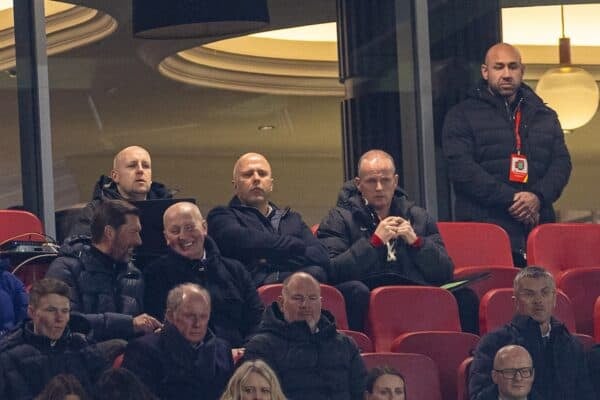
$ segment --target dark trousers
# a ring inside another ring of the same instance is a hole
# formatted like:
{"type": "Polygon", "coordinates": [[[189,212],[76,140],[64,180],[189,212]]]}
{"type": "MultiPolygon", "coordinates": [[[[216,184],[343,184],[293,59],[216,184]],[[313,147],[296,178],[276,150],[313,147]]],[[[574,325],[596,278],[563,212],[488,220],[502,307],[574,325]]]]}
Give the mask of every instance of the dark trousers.
{"type": "Polygon", "coordinates": [[[347,281],[335,286],[342,294],[345,300],[347,317],[350,330],[364,332],[364,325],[369,306],[370,294],[369,288],[362,281],[347,281]]]}

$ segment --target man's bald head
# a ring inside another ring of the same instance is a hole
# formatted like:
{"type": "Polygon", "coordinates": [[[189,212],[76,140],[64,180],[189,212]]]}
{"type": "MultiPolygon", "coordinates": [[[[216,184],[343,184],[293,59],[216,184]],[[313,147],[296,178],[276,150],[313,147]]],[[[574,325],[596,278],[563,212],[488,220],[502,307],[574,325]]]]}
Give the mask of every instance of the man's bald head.
{"type": "Polygon", "coordinates": [[[266,157],[258,153],[246,153],[239,158],[234,165],[232,182],[235,194],[242,204],[256,208],[264,214],[268,213],[268,201],[273,188],[273,181],[271,167],[266,157]]]}
{"type": "Polygon", "coordinates": [[[113,168],[111,172],[111,178],[115,183],[120,194],[124,199],[137,201],[140,200],[145,200],[152,183],[152,177],[151,160],[150,155],[147,150],[139,146],[129,146],[117,153],[113,160],[113,168]]]}
{"type": "Polygon", "coordinates": [[[501,398],[508,400],[526,400],[534,381],[534,372],[532,359],[529,353],[524,347],[517,345],[508,345],[499,349],[495,355],[492,373],[492,380],[497,386],[501,398]]]}
{"type": "Polygon", "coordinates": [[[173,251],[186,258],[193,260],[199,260],[203,258],[205,253],[204,244],[206,239],[207,231],[206,223],[199,209],[195,204],[188,202],[177,202],[168,208],[163,215],[164,235],[167,244],[173,251]]]}
{"type": "Polygon", "coordinates": [[[364,167],[365,164],[370,164],[380,160],[388,163],[387,165],[391,167],[391,172],[395,174],[396,170],[395,163],[393,157],[388,153],[382,150],[374,149],[366,152],[361,156],[358,162],[358,176],[361,176],[361,171],[364,167]]]}
{"type": "Polygon", "coordinates": [[[305,321],[314,333],[321,315],[321,297],[320,284],[315,278],[308,274],[303,272],[297,272],[288,277],[283,283],[282,295],[280,301],[280,306],[285,320],[290,323],[298,321],[305,321]]]}
{"type": "Polygon", "coordinates": [[[482,78],[487,81],[489,90],[492,94],[501,96],[510,102],[514,101],[517,93],[522,83],[525,68],[521,61],[521,56],[518,50],[512,45],[505,43],[498,43],[489,48],[486,54],[484,62],[481,66],[481,70],[482,78]]]}

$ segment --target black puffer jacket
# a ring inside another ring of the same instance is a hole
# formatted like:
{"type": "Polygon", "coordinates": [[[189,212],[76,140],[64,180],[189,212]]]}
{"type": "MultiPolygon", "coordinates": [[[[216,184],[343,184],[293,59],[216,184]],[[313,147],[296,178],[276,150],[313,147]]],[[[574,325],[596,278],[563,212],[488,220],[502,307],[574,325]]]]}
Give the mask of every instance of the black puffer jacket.
{"type": "Polygon", "coordinates": [[[423,241],[422,247],[416,248],[408,245],[402,240],[396,240],[396,261],[387,261],[387,246],[375,248],[369,241],[375,231],[379,221],[375,212],[365,204],[356,186],[352,181],[347,181],[340,192],[336,208],[330,210],[329,214],[320,223],[318,237],[328,249],[331,262],[329,273],[330,280],[335,283],[353,280],[365,281],[371,288],[387,283],[411,283],[425,285],[440,285],[451,280],[453,275],[453,264],[447,253],[437,228],[436,221],[423,209],[408,201],[404,192],[397,187],[391,206],[390,215],[402,217],[409,220],[415,232],[423,241]]]}
{"type": "Polygon", "coordinates": [[[504,98],[490,93],[484,82],[468,98],[451,109],[446,116],[443,131],[443,147],[448,166],[449,177],[453,183],[456,196],[455,209],[455,220],[488,222],[498,224],[508,231],[515,252],[524,249],[527,230],[525,226],[513,218],[508,212],[515,193],[522,191],[534,192],[541,200],[540,223],[554,222],[555,216],[552,205],[559,197],[568,182],[572,166],[557,115],[524,83],[519,92],[522,115],[520,133],[522,141],[522,153],[528,158],[529,174],[527,183],[509,182],[510,158],[517,151],[514,128],[514,110],[504,102],[504,98]]]}
{"type": "Polygon", "coordinates": [[[241,347],[249,335],[255,331],[261,319],[264,308],[249,273],[242,264],[235,260],[222,257],[215,243],[210,237],[205,237],[206,260],[201,261],[188,259],[171,250],[144,270],[144,274],[146,286],[145,295],[146,312],[162,321],[165,311],[167,294],[171,289],[180,284],[189,282],[198,284],[207,289],[211,297],[211,317],[209,325],[218,337],[228,341],[234,347],[241,347]]]}
{"type": "MultiPolygon", "coordinates": [[[[116,184],[109,176],[102,175],[96,183],[93,192],[92,201],[84,207],[76,221],[68,232],[66,238],[80,235],[87,236],[91,236],[90,228],[93,215],[95,208],[101,203],[106,200],[112,200],[116,199],[125,200],[118,191],[116,184]]],[[[157,182],[152,182],[150,189],[147,195],[147,200],[164,199],[169,199],[173,197],[171,192],[164,184],[157,182]]]]}
{"type": "Polygon", "coordinates": [[[61,280],[71,287],[71,310],[84,314],[92,324],[94,337],[97,341],[112,338],[121,338],[126,339],[134,335],[132,317],[142,314],[143,310],[144,283],[141,272],[130,263],[117,262],[90,244],[78,240],[73,242],[67,242],[60,248],[60,256],[50,264],[46,277],[61,280]]]}
{"type": "Polygon", "coordinates": [[[284,392],[288,400],[362,400],[365,388],[366,370],[356,345],[345,335],[337,333],[333,317],[329,312],[323,311],[317,327],[317,332],[312,334],[306,322],[302,321],[289,323],[285,321],[277,303],[273,303],[266,311],[258,333],[247,344],[243,360],[262,359],[272,367],[278,376],[284,392]]]}
{"type": "Polygon", "coordinates": [[[287,208],[279,210],[274,204],[270,203],[274,210],[281,213],[281,218],[277,231],[272,225],[270,220],[263,215],[256,208],[242,205],[238,198],[234,197],[230,202],[228,207],[217,207],[210,211],[207,217],[208,227],[211,236],[216,242],[223,255],[240,260],[250,270],[255,282],[260,282],[260,276],[279,271],[293,271],[306,266],[320,266],[325,268],[329,263],[326,249],[314,236],[299,214],[287,208]]]}
{"type": "Polygon", "coordinates": [[[172,324],[166,323],[164,329],[159,333],[148,334],[129,343],[125,352],[123,367],[128,369],[134,373],[162,400],[189,400],[196,399],[217,400],[224,389],[233,371],[233,363],[230,345],[215,336],[208,330],[203,342],[198,348],[194,348],[179,332],[172,324]]]}
{"type": "Polygon", "coordinates": [[[38,395],[52,377],[62,373],[73,374],[87,390],[90,390],[100,373],[110,367],[110,361],[97,346],[89,344],[84,335],[77,333],[72,333],[70,329],[66,328],[61,338],[54,343],[47,337],[33,333],[33,326],[31,321],[25,321],[19,329],[3,338],[0,342],[0,398],[8,400],[29,400],[38,395]]]}
{"type": "Polygon", "coordinates": [[[491,378],[491,373],[496,352],[502,347],[511,344],[519,345],[527,349],[532,358],[535,371],[535,377],[533,388],[544,400],[589,400],[596,399],[589,379],[587,366],[581,344],[570,334],[565,326],[555,319],[551,319],[551,330],[549,343],[544,346],[541,334],[539,323],[527,316],[517,315],[513,320],[503,327],[482,337],[476,349],[473,362],[470,369],[469,390],[471,400],[480,400],[489,398],[489,394],[495,390],[495,386],[491,378]]]}

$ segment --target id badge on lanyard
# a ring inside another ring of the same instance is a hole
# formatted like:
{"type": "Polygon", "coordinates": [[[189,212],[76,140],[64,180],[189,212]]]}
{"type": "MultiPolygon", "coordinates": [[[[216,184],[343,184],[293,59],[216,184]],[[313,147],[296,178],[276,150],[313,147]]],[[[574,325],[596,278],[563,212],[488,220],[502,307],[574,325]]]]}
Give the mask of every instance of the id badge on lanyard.
{"type": "Polygon", "coordinates": [[[515,133],[516,149],[516,154],[511,154],[509,177],[510,182],[526,183],[528,179],[528,162],[526,156],[521,154],[521,139],[520,132],[521,112],[520,105],[517,109],[515,117],[515,125],[514,129],[515,133]]]}

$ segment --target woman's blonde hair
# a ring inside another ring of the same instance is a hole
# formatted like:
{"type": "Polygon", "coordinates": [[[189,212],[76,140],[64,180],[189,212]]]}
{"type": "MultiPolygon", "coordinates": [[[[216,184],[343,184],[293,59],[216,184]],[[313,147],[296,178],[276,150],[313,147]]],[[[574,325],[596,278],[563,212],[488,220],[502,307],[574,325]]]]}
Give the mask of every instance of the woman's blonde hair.
{"type": "Polygon", "coordinates": [[[245,362],[240,366],[239,366],[229,381],[227,386],[220,400],[240,400],[241,398],[243,386],[246,382],[251,373],[257,373],[269,383],[271,391],[271,400],[286,400],[276,375],[267,363],[259,359],[245,362]]]}

